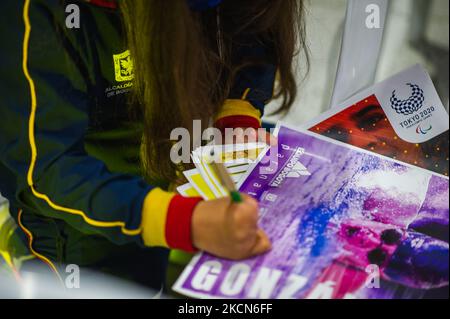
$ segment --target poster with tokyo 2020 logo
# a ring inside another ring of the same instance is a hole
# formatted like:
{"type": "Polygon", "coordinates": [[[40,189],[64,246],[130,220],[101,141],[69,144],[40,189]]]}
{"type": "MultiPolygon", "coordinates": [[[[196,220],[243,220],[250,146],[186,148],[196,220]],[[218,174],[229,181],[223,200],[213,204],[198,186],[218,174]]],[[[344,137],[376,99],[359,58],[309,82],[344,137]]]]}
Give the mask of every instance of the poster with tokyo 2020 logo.
{"type": "Polygon", "coordinates": [[[323,114],[304,126],[311,131],[363,149],[432,171],[445,176],[449,175],[449,117],[440,100],[429,76],[423,68],[417,65],[386,80],[360,93],[355,97],[339,106],[323,114]]]}

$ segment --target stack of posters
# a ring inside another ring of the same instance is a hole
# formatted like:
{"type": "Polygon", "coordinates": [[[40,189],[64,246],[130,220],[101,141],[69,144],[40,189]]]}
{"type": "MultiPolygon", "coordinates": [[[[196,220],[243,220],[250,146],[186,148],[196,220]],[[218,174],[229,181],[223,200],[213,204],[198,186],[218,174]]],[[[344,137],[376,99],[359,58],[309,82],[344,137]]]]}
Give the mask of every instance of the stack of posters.
{"type": "Polygon", "coordinates": [[[248,171],[237,181],[241,191],[256,198],[260,204],[260,225],[270,237],[273,247],[267,254],[239,262],[230,261],[202,253],[194,257],[173,287],[178,293],[199,298],[337,298],[420,298],[429,293],[448,293],[449,232],[448,117],[426,72],[418,65],[368,90],[309,124],[306,129],[296,129],[279,123],[274,134],[278,137],[278,145],[263,149],[248,164],[248,171]]]}
{"type": "Polygon", "coordinates": [[[246,144],[222,145],[208,146],[202,147],[194,151],[192,155],[192,159],[196,168],[191,170],[185,171],[184,174],[189,183],[178,187],[177,190],[181,195],[188,197],[202,197],[206,200],[220,198],[228,195],[227,191],[223,187],[211,164],[213,159],[223,163],[234,182],[238,184],[249,170],[251,164],[254,164],[261,155],[266,152],[268,148],[266,144],[262,143],[248,143],[246,144]]]}

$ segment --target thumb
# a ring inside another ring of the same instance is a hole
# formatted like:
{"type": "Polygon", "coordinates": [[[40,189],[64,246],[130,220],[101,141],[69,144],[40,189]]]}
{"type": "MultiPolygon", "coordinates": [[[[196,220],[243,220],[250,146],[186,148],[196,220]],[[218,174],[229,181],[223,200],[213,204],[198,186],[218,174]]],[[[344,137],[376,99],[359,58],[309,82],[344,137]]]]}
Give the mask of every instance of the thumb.
{"type": "Polygon", "coordinates": [[[257,232],[256,237],[256,241],[250,252],[250,257],[252,257],[260,255],[269,251],[272,247],[270,239],[268,237],[265,232],[261,229],[260,228],[257,232]]]}

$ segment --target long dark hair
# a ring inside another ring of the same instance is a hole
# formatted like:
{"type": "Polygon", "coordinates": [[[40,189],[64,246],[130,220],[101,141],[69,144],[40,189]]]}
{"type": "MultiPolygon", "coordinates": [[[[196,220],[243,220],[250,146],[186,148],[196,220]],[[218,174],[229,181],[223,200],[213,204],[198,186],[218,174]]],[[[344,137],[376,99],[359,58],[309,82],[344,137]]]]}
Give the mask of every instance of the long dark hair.
{"type": "Polygon", "coordinates": [[[177,178],[177,170],[183,168],[171,162],[169,156],[172,145],[170,134],[174,128],[183,127],[192,130],[192,121],[199,118],[205,126],[216,115],[229,94],[235,75],[243,68],[260,63],[273,63],[278,67],[277,86],[274,93],[274,98],[281,98],[281,105],[276,113],[289,111],[297,94],[297,87],[293,69],[293,59],[300,50],[306,52],[304,21],[304,2],[300,0],[226,0],[217,8],[201,12],[191,11],[185,0],[122,0],[121,5],[128,42],[134,61],[135,68],[134,93],[134,102],[142,108],[144,127],[142,161],[145,175],[150,178],[162,178],[174,182],[177,178]],[[251,61],[245,60],[235,63],[231,57],[233,49],[241,39],[249,39],[273,49],[274,53],[271,61],[251,61]]]}

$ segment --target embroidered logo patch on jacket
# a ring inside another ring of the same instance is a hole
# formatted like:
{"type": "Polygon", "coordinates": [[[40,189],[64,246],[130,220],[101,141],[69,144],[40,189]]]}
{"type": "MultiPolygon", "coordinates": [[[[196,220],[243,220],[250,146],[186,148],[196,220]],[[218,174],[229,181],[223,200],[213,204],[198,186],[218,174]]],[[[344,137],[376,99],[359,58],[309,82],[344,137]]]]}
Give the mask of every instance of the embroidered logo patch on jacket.
{"type": "Polygon", "coordinates": [[[132,59],[129,50],[128,50],[124,52],[116,55],[113,55],[114,60],[115,72],[115,79],[117,82],[132,81],[134,77],[134,67],[132,59]]]}

